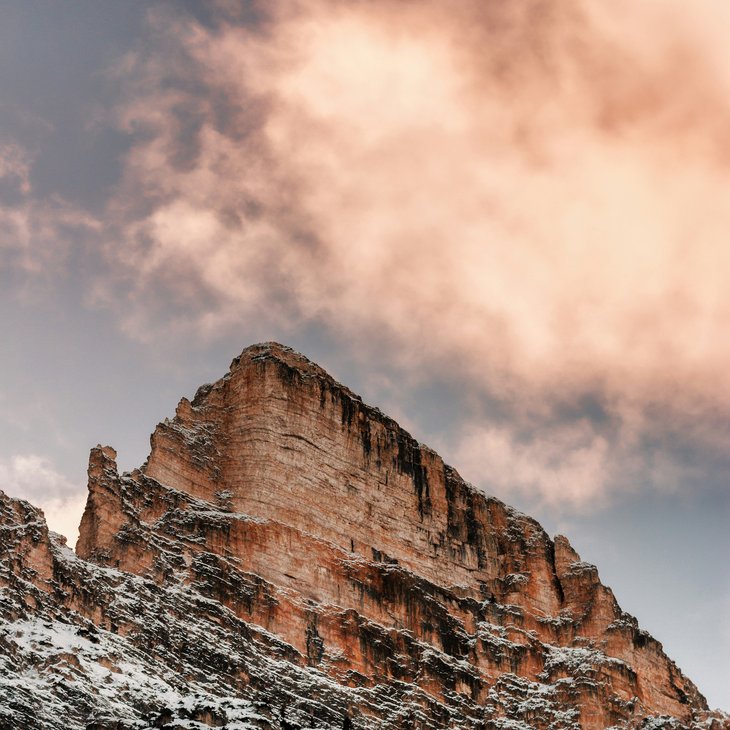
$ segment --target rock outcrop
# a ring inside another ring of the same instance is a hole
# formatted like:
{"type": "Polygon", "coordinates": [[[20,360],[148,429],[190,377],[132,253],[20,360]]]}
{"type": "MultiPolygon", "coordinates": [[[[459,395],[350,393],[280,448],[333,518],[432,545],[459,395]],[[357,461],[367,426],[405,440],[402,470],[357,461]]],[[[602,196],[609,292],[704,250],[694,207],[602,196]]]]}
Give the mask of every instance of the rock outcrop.
{"type": "Polygon", "coordinates": [[[0,619],[0,727],[112,729],[157,727],[302,728],[729,728],[727,717],[707,712],[705,699],[601,583],[595,566],[582,562],[565,537],[550,539],[536,521],[473,489],[436,454],[301,355],[270,342],[246,349],[220,381],[203,387],[153,432],[149,460],[135,472],[118,475],[113,448],[97,446],[90,454],[88,499],[75,555],[47,529],[41,513],[23,501],[0,499],[0,619]]]}

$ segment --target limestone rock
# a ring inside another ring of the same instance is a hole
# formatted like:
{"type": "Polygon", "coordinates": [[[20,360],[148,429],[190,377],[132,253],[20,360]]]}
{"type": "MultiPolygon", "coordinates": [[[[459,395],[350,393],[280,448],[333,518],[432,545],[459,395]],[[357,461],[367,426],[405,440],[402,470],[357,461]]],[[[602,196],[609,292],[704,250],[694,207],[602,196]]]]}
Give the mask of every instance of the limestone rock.
{"type": "Polygon", "coordinates": [[[2,498],[0,534],[3,546],[0,651],[9,685],[22,689],[10,705],[0,684],[0,727],[105,728],[179,727],[282,728],[729,728],[727,716],[708,714],[705,699],[633,618],[622,611],[592,565],[582,562],[565,537],[550,539],[536,521],[475,490],[433,452],[304,357],[283,346],[269,342],[246,349],[222,379],[180,402],[175,417],[157,425],[146,464],[131,473],[118,475],[113,448],[97,446],[90,454],[88,499],[75,555],[48,532],[41,514],[25,503],[2,498]],[[40,679],[35,685],[21,685],[29,666],[40,679]]]}

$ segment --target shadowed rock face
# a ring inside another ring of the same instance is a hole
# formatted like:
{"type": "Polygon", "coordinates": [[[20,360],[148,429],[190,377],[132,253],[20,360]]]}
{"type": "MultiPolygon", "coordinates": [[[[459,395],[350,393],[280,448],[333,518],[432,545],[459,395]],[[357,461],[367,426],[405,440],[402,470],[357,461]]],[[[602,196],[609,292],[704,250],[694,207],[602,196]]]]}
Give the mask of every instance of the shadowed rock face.
{"type": "Polygon", "coordinates": [[[175,417],[157,426],[148,462],[130,474],[118,475],[113,448],[91,450],[88,499],[75,556],[49,534],[39,512],[23,502],[2,500],[3,539],[12,558],[1,564],[2,616],[9,628],[0,637],[9,677],[31,665],[47,683],[25,688],[15,710],[45,727],[157,727],[487,728],[730,727],[725,717],[708,714],[704,698],[600,582],[595,566],[583,563],[564,536],[551,540],[536,522],[466,484],[441,458],[301,355],[270,342],[246,349],[219,382],[200,388],[192,401],[181,400],[175,417]],[[71,674],[78,698],[66,698],[51,679],[71,674]],[[93,691],[99,677],[109,685],[106,694],[93,691]],[[40,714],[44,701],[54,708],[53,719],[40,714]]]}

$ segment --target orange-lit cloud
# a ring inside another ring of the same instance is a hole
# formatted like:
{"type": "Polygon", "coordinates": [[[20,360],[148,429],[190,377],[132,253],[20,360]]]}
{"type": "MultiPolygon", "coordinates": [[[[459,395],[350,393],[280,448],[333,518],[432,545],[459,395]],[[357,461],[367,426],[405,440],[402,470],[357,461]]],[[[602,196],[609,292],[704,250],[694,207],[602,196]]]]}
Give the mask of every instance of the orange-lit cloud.
{"type": "MultiPolygon", "coordinates": [[[[150,16],[160,42],[127,58],[118,71],[126,89],[116,112],[117,124],[138,138],[126,161],[125,179],[108,211],[113,232],[108,251],[129,294],[123,306],[127,331],[145,337],[159,297],[168,325],[210,336],[247,318],[267,319],[278,327],[321,321],[368,350],[374,336],[398,342],[400,365],[459,368],[479,388],[510,402],[518,426],[474,426],[465,436],[462,449],[472,477],[516,482],[551,499],[590,500],[606,489],[617,452],[629,458],[657,411],[687,422],[691,438],[713,438],[697,424],[730,415],[730,295],[728,291],[730,210],[730,68],[721,31],[730,13],[723,2],[544,2],[383,2],[315,2],[262,5],[263,22],[247,26],[226,6],[212,29],[185,19],[150,16]],[[609,436],[591,421],[572,422],[538,439],[518,434],[548,424],[556,405],[588,392],[598,393],[612,426],[609,436]]],[[[97,296],[111,296],[106,280],[97,296]]]]}

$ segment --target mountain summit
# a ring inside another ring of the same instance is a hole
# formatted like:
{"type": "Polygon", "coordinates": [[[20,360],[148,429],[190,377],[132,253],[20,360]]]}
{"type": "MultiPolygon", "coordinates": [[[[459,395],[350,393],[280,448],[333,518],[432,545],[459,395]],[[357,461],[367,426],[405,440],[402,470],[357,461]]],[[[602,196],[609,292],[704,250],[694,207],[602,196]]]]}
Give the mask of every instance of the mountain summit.
{"type": "Polygon", "coordinates": [[[87,503],[75,554],[47,528],[42,513],[27,503],[0,495],[0,728],[86,730],[309,728],[410,729],[729,728],[728,718],[708,712],[705,699],[633,617],[623,612],[593,565],[581,561],[565,536],[551,540],[536,521],[473,488],[437,455],[306,358],[283,345],[268,343],[246,348],[221,380],[180,401],[175,417],[158,425],[151,438],[151,455],[139,469],[119,476],[112,447],[91,449],[87,503]]]}

